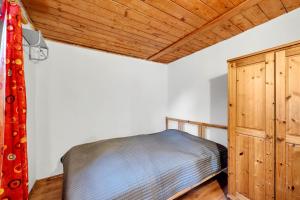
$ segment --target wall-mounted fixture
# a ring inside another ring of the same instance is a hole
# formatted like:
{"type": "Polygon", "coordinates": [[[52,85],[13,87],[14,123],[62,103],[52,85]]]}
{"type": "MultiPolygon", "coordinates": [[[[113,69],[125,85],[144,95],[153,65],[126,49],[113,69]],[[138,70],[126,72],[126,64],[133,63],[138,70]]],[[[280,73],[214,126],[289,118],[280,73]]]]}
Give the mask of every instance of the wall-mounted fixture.
{"type": "Polygon", "coordinates": [[[29,29],[23,28],[23,39],[24,37],[23,44],[24,46],[29,48],[29,59],[32,60],[42,61],[47,59],[49,54],[49,50],[47,45],[40,31],[37,31],[29,29]]]}

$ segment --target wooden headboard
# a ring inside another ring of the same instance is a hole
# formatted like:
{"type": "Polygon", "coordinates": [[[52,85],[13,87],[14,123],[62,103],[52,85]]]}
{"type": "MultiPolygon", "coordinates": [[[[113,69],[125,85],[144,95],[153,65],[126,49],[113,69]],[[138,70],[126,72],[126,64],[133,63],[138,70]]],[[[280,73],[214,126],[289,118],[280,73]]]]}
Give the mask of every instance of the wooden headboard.
{"type": "Polygon", "coordinates": [[[201,122],[192,121],[180,119],[174,118],[166,117],[166,129],[170,128],[169,127],[169,123],[170,121],[177,122],[178,124],[178,130],[184,131],[184,126],[185,124],[189,124],[196,125],[198,128],[198,136],[202,138],[205,138],[206,136],[205,131],[206,133],[206,128],[214,128],[223,129],[227,130],[227,126],[222,125],[212,124],[201,122]]]}

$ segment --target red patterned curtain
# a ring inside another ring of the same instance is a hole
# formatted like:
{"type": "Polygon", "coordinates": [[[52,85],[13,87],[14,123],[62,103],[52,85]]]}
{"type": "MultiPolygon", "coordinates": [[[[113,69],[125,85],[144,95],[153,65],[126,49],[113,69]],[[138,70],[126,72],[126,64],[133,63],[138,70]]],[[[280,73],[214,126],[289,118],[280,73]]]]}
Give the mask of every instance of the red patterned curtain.
{"type": "Polygon", "coordinates": [[[28,200],[28,186],[27,151],[26,128],[26,100],[23,59],[22,36],[21,13],[19,5],[13,1],[5,1],[6,7],[6,20],[7,24],[6,41],[6,72],[5,95],[4,144],[2,151],[3,155],[0,195],[0,199],[15,200],[28,200]]]}

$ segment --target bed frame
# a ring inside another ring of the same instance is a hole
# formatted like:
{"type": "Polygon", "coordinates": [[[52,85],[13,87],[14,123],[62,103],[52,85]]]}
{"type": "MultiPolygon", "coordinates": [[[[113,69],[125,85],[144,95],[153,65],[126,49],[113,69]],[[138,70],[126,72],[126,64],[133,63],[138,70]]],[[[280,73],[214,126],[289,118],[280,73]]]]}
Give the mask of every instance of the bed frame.
{"type": "Polygon", "coordinates": [[[227,126],[222,125],[212,124],[201,122],[192,121],[180,119],[174,118],[166,117],[166,129],[170,128],[169,127],[169,123],[170,121],[177,122],[178,124],[178,130],[184,131],[184,126],[185,124],[189,124],[193,125],[198,126],[198,136],[202,138],[206,138],[206,133],[205,135],[206,128],[215,128],[227,130],[227,126]]]}
{"type": "MultiPolygon", "coordinates": [[[[185,127],[185,124],[189,124],[197,126],[198,130],[198,136],[206,139],[206,129],[209,128],[215,128],[227,130],[227,126],[222,125],[212,124],[200,122],[193,121],[180,119],[174,118],[166,117],[166,129],[169,129],[169,122],[177,122],[177,129],[183,131],[184,131],[185,127]]],[[[177,193],[168,199],[169,200],[173,200],[181,196],[190,191],[196,187],[200,185],[219,174],[227,169],[227,168],[211,175],[204,179],[200,182],[196,184],[191,187],[185,189],[177,193]]]]}

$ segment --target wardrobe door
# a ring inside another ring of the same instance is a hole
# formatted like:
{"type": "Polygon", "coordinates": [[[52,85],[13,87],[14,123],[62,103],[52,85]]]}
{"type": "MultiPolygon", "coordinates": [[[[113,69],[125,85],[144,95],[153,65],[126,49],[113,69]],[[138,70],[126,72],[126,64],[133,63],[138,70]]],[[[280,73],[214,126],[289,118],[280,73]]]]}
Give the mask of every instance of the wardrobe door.
{"type": "Polygon", "coordinates": [[[299,200],[300,198],[300,151],[300,145],[290,144],[288,142],[287,147],[287,173],[287,199],[299,200]]]}
{"type": "Polygon", "coordinates": [[[274,105],[274,78],[275,74],[274,67],[274,53],[269,53],[255,56],[236,61],[229,64],[229,195],[242,199],[249,199],[254,200],[263,199],[274,199],[274,105]]]}
{"type": "Polygon", "coordinates": [[[277,199],[281,200],[285,199],[290,200],[300,200],[300,47],[296,47],[285,50],[276,53],[276,195],[277,199]]]}

